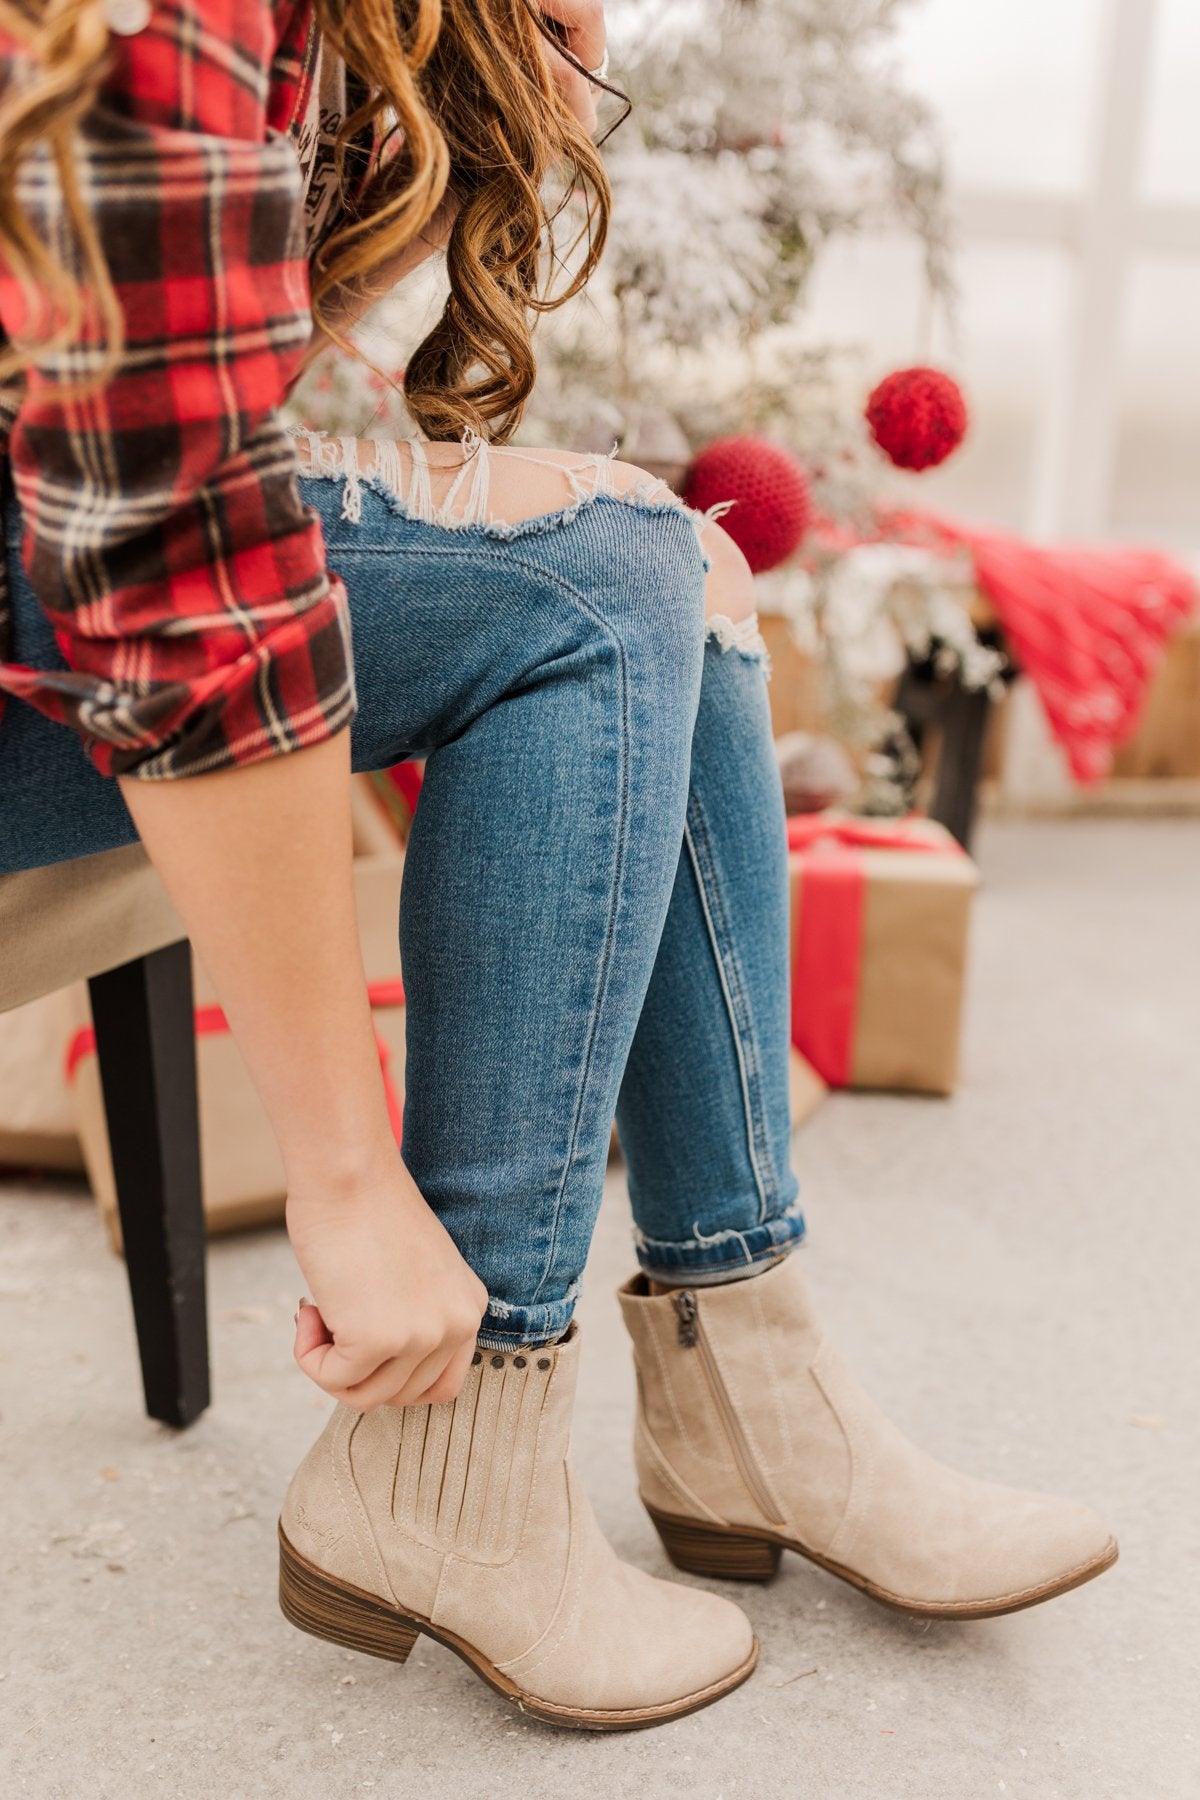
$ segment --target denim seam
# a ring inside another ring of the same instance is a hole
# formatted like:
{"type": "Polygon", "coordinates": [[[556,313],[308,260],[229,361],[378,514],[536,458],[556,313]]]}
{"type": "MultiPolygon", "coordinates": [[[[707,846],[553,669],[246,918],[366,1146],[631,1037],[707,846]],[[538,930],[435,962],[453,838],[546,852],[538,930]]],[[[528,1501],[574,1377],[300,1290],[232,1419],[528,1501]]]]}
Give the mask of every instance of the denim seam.
{"type": "Polygon", "coordinates": [[[580,1280],[576,1278],[569,1283],[564,1294],[559,1301],[547,1302],[532,1302],[520,1305],[503,1301],[497,1297],[489,1296],[487,1312],[497,1321],[502,1322],[516,1314],[529,1312],[535,1303],[549,1310],[559,1306],[565,1307],[573,1306],[578,1299],[581,1288],[580,1280]]]}
{"type": "Polygon", "coordinates": [[[559,1239],[565,1190],[574,1162],[593,1067],[600,1015],[609,984],[626,861],[629,818],[629,746],[630,734],[628,669],[625,651],[617,634],[597,618],[596,622],[606,634],[617,652],[620,689],[619,731],[617,753],[619,803],[610,897],[602,953],[588,1021],[584,1050],[559,1189],[556,1195],[550,1240],[543,1274],[532,1294],[530,1303],[537,1303],[551,1272],[559,1239]]]}
{"type": "Polygon", "coordinates": [[[764,1162],[771,1189],[775,1187],[773,1164],[762,1118],[759,1060],[746,1015],[744,982],[737,959],[731,948],[721,895],[701,809],[694,794],[689,801],[685,836],[735,1044],[745,1116],[747,1147],[759,1200],[759,1225],[766,1221],[768,1210],[768,1182],[764,1177],[764,1162]]]}
{"type": "Polygon", "coordinates": [[[535,1331],[517,1332],[506,1334],[481,1330],[477,1333],[476,1342],[478,1348],[505,1351],[519,1349],[544,1347],[557,1341],[570,1324],[570,1315],[565,1315],[559,1323],[535,1331]]]}
{"type": "MultiPolygon", "coordinates": [[[[504,568],[527,574],[557,589],[605,630],[611,629],[581,591],[546,564],[511,553],[505,559],[504,568]]],[[[460,546],[426,544],[405,546],[402,555],[408,559],[430,558],[439,560],[452,556],[457,561],[473,558],[486,568],[495,562],[488,537],[482,537],[480,542],[466,549],[460,546]]],[[[341,563],[357,559],[394,559],[398,553],[395,549],[339,541],[327,547],[331,563],[340,568],[341,563]]],[[[634,508],[632,502],[617,502],[629,509],[643,512],[648,516],[659,514],[669,517],[681,517],[671,509],[659,506],[634,508]]],[[[445,527],[427,527],[433,531],[442,531],[445,527]]],[[[463,530],[478,530],[472,526],[463,530]]]]}
{"type": "Polygon", "coordinates": [[[700,1262],[657,1260],[642,1248],[637,1252],[640,1269],[652,1278],[674,1278],[681,1275],[690,1275],[698,1280],[726,1270],[750,1268],[760,1262],[778,1257],[805,1241],[805,1234],[802,1230],[779,1237],[773,1236],[753,1251],[745,1251],[742,1256],[717,1258],[700,1262]]]}

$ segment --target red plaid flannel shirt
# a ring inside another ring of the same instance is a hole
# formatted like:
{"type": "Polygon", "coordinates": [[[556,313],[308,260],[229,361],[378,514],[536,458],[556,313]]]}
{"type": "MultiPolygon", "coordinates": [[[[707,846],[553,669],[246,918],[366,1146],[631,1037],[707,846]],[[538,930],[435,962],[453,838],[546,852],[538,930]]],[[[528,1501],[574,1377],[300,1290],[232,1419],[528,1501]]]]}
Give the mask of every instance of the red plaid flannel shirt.
{"type": "MultiPolygon", "coordinates": [[[[24,564],[69,669],[41,671],[15,666],[0,593],[0,688],[78,730],[102,773],[174,778],[260,760],[326,739],[350,722],[355,705],[345,592],[327,568],[319,523],[299,499],[296,452],[277,415],[310,337],[308,277],[301,219],[302,177],[288,133],[305,106],[312,77],[311,0],[154,0],[149,25],[133,36],[112,36],[112,65],[79,140],[78,171],[125,316],[127,339],[118,368],[90,398],[71,397],[67,386],[93,364],[95,345],[34,354],[21,383],[0,398],[0,450],[7,416],[10,466],[25,524],[24,564]]],[[[52,234],[61,210],[49,160],[34,155],[22,171],[22,197],[43,234],[52,234]]],[[[0,331],[19,334],[25,313],[20,285],[0,262],[0,331]]],[[[0,79],[19,66],[0,32],[0,79]]]]}

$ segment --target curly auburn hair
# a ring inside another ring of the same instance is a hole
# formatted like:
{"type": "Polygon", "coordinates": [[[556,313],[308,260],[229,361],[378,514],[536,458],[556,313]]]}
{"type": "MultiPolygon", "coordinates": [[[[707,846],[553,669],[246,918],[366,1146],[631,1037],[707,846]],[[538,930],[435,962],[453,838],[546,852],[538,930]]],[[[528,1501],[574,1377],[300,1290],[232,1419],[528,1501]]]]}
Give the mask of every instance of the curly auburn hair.
{"type": "MultiPolygon", "coordinates": [[[[441,316],[408,363],[404,396],[417,423],[431,439],[457,439],[469,428],[500,442],[515,432],[537,372],[531,332],[537,315],[568,300],[587,282],[601,254],[608,226],[610,191],[597,149],[561,98],[551,78],[547,46],[561,47],[531,0],[313,0],[322,39],[345,61],[355,102],[337,133],[337,168],[344,199],[334,225],[311,257],[311,303],[315,324],[344,345],[334,321],[338,297],[371,292],[371,280],[420,235],[450,196],[457,207],[447,249],[449,295],[441,316]],[[546,280],[554,219],[572,196],[584,199],[579,255],[565,284],[553,291],[546,280]]],[[[26,340],[62,346],[77,341],[89,313],[108,348],[108,367],[120,354],[125,323],[80,189],[74,158],[75,131],[100,94],[107,62],[108,33],[103,0],[0,0],[0,24],[17,46],[22,76],[0,99],[0,253],[23,281],[37,317],[26,340]],[[74,280],[31,224],[15,196],[21,162],[37,142],[51,153],[83,276],[74,280]]],[[[0,381],[23,365],[20,345],[0,351],[0,381]]]]}

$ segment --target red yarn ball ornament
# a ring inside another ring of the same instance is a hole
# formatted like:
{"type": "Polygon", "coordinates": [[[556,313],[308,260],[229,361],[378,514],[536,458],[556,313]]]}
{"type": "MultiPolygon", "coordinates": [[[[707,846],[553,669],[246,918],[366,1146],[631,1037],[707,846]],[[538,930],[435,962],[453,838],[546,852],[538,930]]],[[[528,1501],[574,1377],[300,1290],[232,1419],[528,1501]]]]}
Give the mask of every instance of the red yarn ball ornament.
{"type": "Polygon", "coordinates": [[[953,379],[937,369],[919,367],[893,372],[878,384],[868,399],[865,415],[876,443],[896,466],[916,472],[942,463],[961,445],[968,427],[968,412],[961,389],[953,379]]]}
{"type": "Polygon", "coordinates": [[[716,440],[703,449],[692,462],[684,480],[684,499],[701,513],[722,502],[735,503],[719,522],[743,552],[753,572],[760,573],[779,565],[799,547],[811,521],[812,505],[806,473],[787,451],[765,440],[745,435],[716,440]]]}

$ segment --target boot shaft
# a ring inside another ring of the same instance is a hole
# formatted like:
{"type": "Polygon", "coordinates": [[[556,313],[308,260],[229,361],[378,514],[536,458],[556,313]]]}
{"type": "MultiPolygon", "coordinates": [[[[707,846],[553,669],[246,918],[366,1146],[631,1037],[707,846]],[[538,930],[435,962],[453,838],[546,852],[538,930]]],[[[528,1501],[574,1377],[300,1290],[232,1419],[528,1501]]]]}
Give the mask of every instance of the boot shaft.
{"type": "Polygon", "coordinates": [[[389,1571],[399,1553],[419,1596],[436,1592],[445,1557],[483,1565],[501,1564],[513,1556],[522,1537],[563,1487],[578,1363],[578,1332],[557,1345],[510,1353],[480,1349],[456,1401],[428,1406],[380,1407],[367,1414],[339,1404],[294,1474],[281,1509],[284,1530],[298,1550],[372,1593],[394,1598],[389,1571]]]}
{"type": "Polygon", "coordinates": [[[453,1403],[380,1409],[357,1418],[348,1439],[349,1468],[360,1493],[389,1493],[391,1523],[415,1543],[474,1561],[501,1563],[513,1555],[527,1523],[538,1463],[560,1464],[566,1459],[577,1364],[572,1342],[557,1346],[514,1353],[479,1350],[460,1394],[453,1403]]]}
{"type": "Polygon", "coordinates": [[[638,1420],[635,1443],[640,1489],[646,1502],[660,1511],[691,1517],[717,1517],[778,1528],[787,1521],[799,1485],[825,1529],[833,1530],[844,1506],[850,1479],[850,1450],[825,1401],[820,1378],[826,1347],[793,1255],[750,1280],[651,1295],[644,1277],[635,1277],[618,1292],[623,1316],[633,1342],[638,1376],[638,1420]],[[812,1429],[814,1420],[833,1429],[812,1429]]]}

